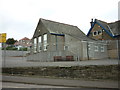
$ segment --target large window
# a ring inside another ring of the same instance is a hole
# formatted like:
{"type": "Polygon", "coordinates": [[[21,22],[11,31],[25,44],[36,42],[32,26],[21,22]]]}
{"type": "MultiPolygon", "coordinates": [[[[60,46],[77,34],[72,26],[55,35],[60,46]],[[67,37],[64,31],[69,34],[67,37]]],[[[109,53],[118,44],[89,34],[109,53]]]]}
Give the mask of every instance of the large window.
{"type": "Polygon", "coordinates": [[[42,39],[40,35],[38,38],[38,51],[40,52],[42,49],[42,39]]]}
{"type": "Polygon", "coordinates": [[[34,38],[34,53],[38,52],[37,51],[37,38],[34,38]]]}
{"type": "Polygon", "coordinates": [[[44,34],[43,37],[43,43],[44,51],[48,50],[47,49],[47,34],[44,34]]]}

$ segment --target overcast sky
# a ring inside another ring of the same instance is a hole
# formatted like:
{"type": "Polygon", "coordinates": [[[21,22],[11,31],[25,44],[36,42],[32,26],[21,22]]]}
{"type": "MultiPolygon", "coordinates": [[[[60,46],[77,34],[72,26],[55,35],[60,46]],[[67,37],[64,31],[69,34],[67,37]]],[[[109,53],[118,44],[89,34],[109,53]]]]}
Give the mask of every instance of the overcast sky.
{"type": "Polygon", "coordinates": [[[40,17],[41,18],[42,18],[50,20],[68,24],[78,26],[86,35],[88,31],[89,31],[91,18],[94,18],[108,22],[113,22],[118,20],[118,4],[119,0],[0,0],[0,33],[7,33],[7,38],[13,38],[18,40],[24,37],[32,38],[34,32],[36,27],[40,17]]]}

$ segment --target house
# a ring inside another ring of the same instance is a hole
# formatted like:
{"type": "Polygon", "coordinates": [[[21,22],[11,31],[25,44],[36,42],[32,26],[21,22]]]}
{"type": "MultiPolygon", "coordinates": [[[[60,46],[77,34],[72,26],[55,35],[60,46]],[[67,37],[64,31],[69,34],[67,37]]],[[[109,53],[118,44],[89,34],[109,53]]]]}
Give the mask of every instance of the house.
{"type": "Polygon", "coordinates": [[[93,18],[91,22],[90,21],[91,25],[90,29],[87,35],[89,38],[97,40],[106,40],[108,45],[108,50],[109,58],[119,58],[120,56],[119,52],[120,52],[119,48],[120,49],[119,45],[120,47],[120,20],[115,22],[109,23],[96,19],[93,21],[93,18]]]}
{"type": "Polygon", "coordinates": [[[27,58],[27,60],[47,61],[60,61],[58,60],[66,61],[64,60],[71,61],[76,61],[83,60],[94,59],[107,58],[106,46],[107,45],[103,42],[99,42],[100,44],[94,40],[93,40],[89,38],[76,26],[66,24],[53,21],[44,19],[41,18],[39,21],[33,36],[31,42],[32,40],[32,45],[30,54],[27,58]],[[97,51],[102,48],[103,51],[101,52],[97,51]],[[101,55],[98,54],[102,53],[101,54],[101,55]],[[88,48],[89,46],[89,50],[88,48]],[[104,43],[104,46],[103,44],[104,43]]]}
{"type": "Polygon", "coordinates": [[[18,48],[18,50],[21,48],[29,48],[31,45],[31,40],[29,38],[25,37],[21,39],[14,44],[14,46],[18,48]]]}
{"type": "Polygon", "coordinates": [[[92,18],[92,21],[89,23],[91,23],[91,27],[87,35],[88,37],[93,39],[100,40],[116,40],[120,39],[120,29],[119,24],[120,26],[120,20],[112,23],[108,23],[100,20],[95,19],[94,22],[92,18]]]}

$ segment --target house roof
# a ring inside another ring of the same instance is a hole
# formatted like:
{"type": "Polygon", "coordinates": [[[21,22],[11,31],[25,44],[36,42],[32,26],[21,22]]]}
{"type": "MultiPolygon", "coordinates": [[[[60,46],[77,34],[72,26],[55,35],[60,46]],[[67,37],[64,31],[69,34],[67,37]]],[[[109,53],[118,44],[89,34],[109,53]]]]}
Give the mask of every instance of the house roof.
{"type": "Polygon", "coordinates": [[[99,20],[95,19],[93,23],[93,25],[90,29],[87,35],[88,37],[90,33],[95,24],[99,24],[98,25],[102,27],[100,28],[103,28],[107,34],[108,33],[111,37],[116,37],[120,35],[120,26],[119,28],[120,24],[120,20],[115,22],[109,23],[99,20]]]}
{"type": "MultiPolygon", "coordinates": [[[[65,35],[66,34],[80,38],[82,40],[92,40],[90,39],[76,26],[71,25],[57,22],[49,20],[43,19],[41,18],[39,22],[42,22],[43,24],[51,34],[61,35],[65,35]]],[[[38,24],[39,26],[39,23],[38,24]]]]}
{"type": "Polygon", "coordinates": [[[21,39],[19,40],[31,40],[29,38],[25,37],[21,39]]]}

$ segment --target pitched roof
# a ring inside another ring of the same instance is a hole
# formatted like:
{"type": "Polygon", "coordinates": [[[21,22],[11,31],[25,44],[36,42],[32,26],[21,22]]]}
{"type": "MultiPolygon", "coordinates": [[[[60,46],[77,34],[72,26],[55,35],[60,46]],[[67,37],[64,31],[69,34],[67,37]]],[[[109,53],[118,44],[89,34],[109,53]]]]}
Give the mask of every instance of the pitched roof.
{"type": "Polygon", "coordinates": [[[25,37],[21,39],[19,40],[31,40],[29,38],[25,37]]]}
{"type": "Polygon", "coordinates": [[[80,38],[82,40],[92,40],[90,39],[76,26],[71,25],[57,22],[49,20],[43,19],[41,18],[39,22],[42,22],[43,24],[51,34],[56,34],[63,35],[67,34],[72,36],[80,38]]]}
{"type": "Polygon", "coordinates": [[[119,28],[120,24],[120,20],[115,22],[109,23],[99,20],[95,19],[93,26],[91,27],[87,35],[88,36],[90,32],[96,23],[102,27],[111,37],[118,37],[116,36],[120,35],[120,26],[119,28]]]}
{"type": "Polygon", "coordinates": [[[111,29],[115,36],[118,35],[120,35],[120,20],[112,23],[108,23],[111,29]]]}

